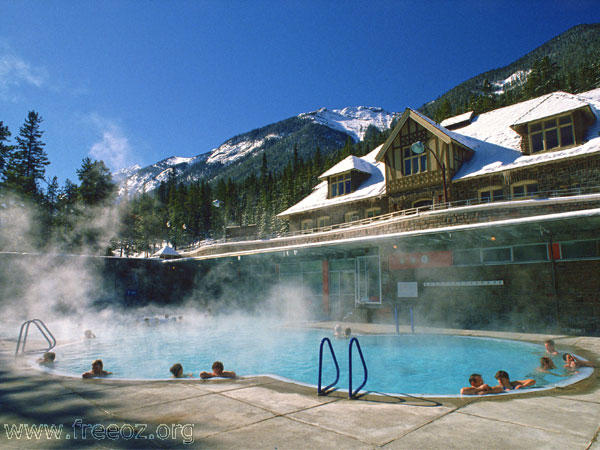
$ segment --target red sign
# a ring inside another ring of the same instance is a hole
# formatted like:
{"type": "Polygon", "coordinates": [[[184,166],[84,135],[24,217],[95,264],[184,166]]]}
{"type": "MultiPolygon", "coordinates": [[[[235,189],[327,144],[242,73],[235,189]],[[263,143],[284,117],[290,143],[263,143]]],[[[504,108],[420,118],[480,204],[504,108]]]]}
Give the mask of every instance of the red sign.
{"type": "Polygon", "coordinates": [[[438,251],[436,252],[424,252],[410,253],[396,252],[389,255],[389,270],[400,270],[425,267],[446,267],[452,265],[452,252],[448,251],[438,251]]]}

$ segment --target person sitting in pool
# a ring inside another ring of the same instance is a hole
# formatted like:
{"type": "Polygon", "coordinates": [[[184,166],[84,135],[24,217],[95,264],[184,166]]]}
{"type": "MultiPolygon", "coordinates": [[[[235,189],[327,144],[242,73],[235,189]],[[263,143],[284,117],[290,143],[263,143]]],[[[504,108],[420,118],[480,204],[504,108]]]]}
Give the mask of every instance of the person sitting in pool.
{"type": "Polygon", "coordinates": [[[84,373],[82,374],[82,378],[103,377],[107,376],[112,374],[112,372],[104,371],[103,368],[103,364],[102,360],[98,359],[92,362],[92,370],[84,373]]]}
{"type": "Polygon", "coordinates": [[[334,328],[334,337],[337,338],[341,338],[345,337],[343,335],[342,328],[340,324],[336,324],[334,328]]]}
{"type": "Polygon", "coordinates": [[[558,353],[555,348],[555,344],[553,340],[551,339],[549,339],[544,342],[544,345],[547,353],[554,356],[557,355],[558,355],[558,353]]]}
{"type": "Polygon", "coordinates": [[[461,388],[460,393],[462,395],[483,395],[502,392],[502,388],[497,387],[491,387],[484,383],[481,375],[476,373],[472,373],[469,379],[470,386],[461,388]]]}
{"type": "Polygon", "coordinates": [[[592,363],[588,361],[582,360],[569,353],[565,353],[561,356],[566,363],[563,367],[570,369],[576,369],[580,367],[596,367],[592,363]]]}
{"type": "Polygon", "coordinates": [[[200,378],[205,379],[215,377],[232,378],[236,378],[236,373],[232,371],[224,371],[224,367],[223,363],[219,361],[215,361],[212,366],[213,373],[211,373],[204,371],[200,373],[200,378]]]}
{"type": "Polygon", "coordinates": [[[54,365],[55,360],[55,356],[56,356],[54,352],[45,352],[42,357],[37,360],[37,363],[40,365],[50,367],[54,365]]]}
{"type": "Polygon", "coordinates": [[[532,379],[519,380],[511,381],[507,372],[502,370],[500,370],[495,374],[495,378],[498,380],[499,384],[498,386],[505,390],[519,389],[524,387],[528,387],[534,385],[536,381],[532,379]]]}
{"type": "Polygon", "coordinates": [[[183,373],[183,368],[181,364],[180,363],[176,363],[170,368],[170,372],[172,373],[174,378],[181,378],[190,377],[194,376],[190,373],[186,374],[183,373]]]}
{"type": "Polygon", "coordinates": [[[548,372],[551,370],[556,369],[556,367],[552,359],[546,356],[540,358],[540,367],[536,370],[543,372],[548,372]]]}
{"type": "Polygon", "coordinates": [[[350,338],[351,334],[351,327],[350,329],[349,327],[344,330],[344,336],[346,339],[350,338]]]}

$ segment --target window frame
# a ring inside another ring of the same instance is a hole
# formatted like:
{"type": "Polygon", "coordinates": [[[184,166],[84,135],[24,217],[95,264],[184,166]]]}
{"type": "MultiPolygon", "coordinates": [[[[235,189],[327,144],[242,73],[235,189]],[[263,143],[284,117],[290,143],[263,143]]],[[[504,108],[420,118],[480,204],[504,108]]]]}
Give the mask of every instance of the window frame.
{"type": "Polygon", "coordinates": [[[539,189],[539,184],[537,180],[525,180],[511,185],[511,193],[512,199],[517,199],[530,198],[535,196],[539,194],[540,190],[539,189]],[[522,195],[515,195],[515,188],[519,188],[522,187],[525,189],[522,195]],[[537,189],[533,192],[529,192],[528,186],[536,185],[537,189]]]}
{"type": "Polygon", "coordinates": [[[491,202],[501,201],[505,200],[504,194],[504,190],[503,186],[499,185],[490,186],[478,190],[478,199],[482,202],[486,201],[491,202]],[[482,194],[489,191],[490,196],[488,200],[484,200],[482,194]],[[499,199],[494,193],[501,190],[501,196],[499,199]]]}
{"type": "Polygon", "coordinates": [[[303,231],[305,231],[313,229],[313,219],[302,219],[300,223],[300,229],[303,231]],[[307,224],[310,226],[305,226],[307,224]]]}
{"type": "Polygon", "coordinates": [[[529,153],[531,154],[546,151],[552,151],[569,148],[577,145],[575,133],[575,123],[572,113],[548,117],[527,124],[529,147],[529,153]],[[556,129],[556,135],[557,145],[548,149],[548,140],[547,135],[554,131],[556,129]],[[570,128],[571,143],[566,145],[562,145],[562,134],[566,128],[570,128]],[[534,149],[533,138],[539,135],[541,135],[542,149],[534,149]],[[570,122],[561,124],[561,119],[565,118],[568,118],[570,122]],[[553,126],[548,125],[549,121],[555,121],[553,126]]]}
{"type": "Polygon", "coordinates": [[[416,175],[424,173],[428,171],[429,164],[428,160],[427,151],[421,154],[417,154],[412,152],[411,145],[402,147],[401,153],[402,157],[402,176],[409,176],[416,175]],[[418,165],[418,171],[413,171],[414,166],[412,162],[417,161],[418,165]],[[406,163],[410,160],[410,173],[406,173],[407,166],[406,163]]]}
{"type": "Polygon", "coordinates": [[[352,192],[352,179],[351,172],[348,172],[337,175],[333,175],[329,177],[329,197],[332,198],[342,196],[348,194],[352,192]]]}
{"type": "Polygon", "coordinates": [[[354,211],[350,211],[344,214],[344,222],[347,223],[362,219],[360,217],[360,212],[357,210],[352,210],[354,211]],[[356,216],[357,217],[356,219],[352,218],[356,216]]]}
{"type": "Polygon", "coordinates": [[[321,216],[317,218],[317,228],[321,228],[326,227],[331,225],[331,217],[329,216],[321,216]],[[324,222],[322,225],[321,222],[324,221],[324,222]]]}
{"type": "Polygon", "coordinates": [[[365,210],[365,218],[369,218],[374,217],[381,215],[381,207],[372,207],[365,210]],[[375,213],[372,215],[370,215],[371,212],[375,213]]]}

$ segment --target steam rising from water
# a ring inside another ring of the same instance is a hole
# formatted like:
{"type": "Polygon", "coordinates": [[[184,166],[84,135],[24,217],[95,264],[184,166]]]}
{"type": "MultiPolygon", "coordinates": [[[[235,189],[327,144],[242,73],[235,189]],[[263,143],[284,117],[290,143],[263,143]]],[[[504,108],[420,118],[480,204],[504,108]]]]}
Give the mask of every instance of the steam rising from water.
{"type": "MultiPolygon", "coordinates": [[[[145,325],[144,318],[164,320],[166,315],[184,318],[181,323],[190,326],[206,326],[237,327],[249,317],[253,317],[255,329],[258,318],[270,323],[300,322],[311,318],[305,300],[298,293],[303,291],[299,286],[278,284],[269,280],[259,282],[255,275],[262,275],[258,266],[253,273],[239,275],[239,269],[226,263],[192,266],[183,271],[183,263],[108,259],[98,256],[65,255],[60,247],[49,241],[43,254],[35,250],[36,244],[46,231],[41,228],[35,209],[16,199],[5,199],[0,207],[0,305],[2,313],[0,338],[16,339],[21,322],[35,318],[42,319],[60,341],[82,338],[84,330],[89,329],[97,334],[108,333],[114,326],[145,325]],[[125,298],[128,290],[136,291],[134,298],[125,298]],[[156,291],[166,293],[163,297],[156,298],[156,291]]],[[[90,229],[96,234],[99,242],[107,242],[115,227],[118,210],[114,208],[101,208],[86,215],[94,221],[87,221],[80,227],[67,232],[72,236],[84,236],[90,229]]],[[[102,249],[86,247],[84,238],[78,241],[82,255],[100,255],[102,249]]]]}

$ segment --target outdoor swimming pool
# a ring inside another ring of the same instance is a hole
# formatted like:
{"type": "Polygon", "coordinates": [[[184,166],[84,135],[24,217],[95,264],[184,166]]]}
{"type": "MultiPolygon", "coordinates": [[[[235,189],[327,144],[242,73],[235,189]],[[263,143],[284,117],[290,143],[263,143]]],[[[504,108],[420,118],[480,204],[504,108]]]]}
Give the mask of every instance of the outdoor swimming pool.
{"type": "MultiPolygon", "coordinates": [[[[348,390],[348,339],[334,339],[329,330],[283,328],[269,323],[247,322],[239,326],[210,324],[192,326],[186,323],[168,323],[151,326],[140,324],[134,326],[113,328],[106,332],[97,332],[98,337],[62,346],[56,348],[57,362],[54,370],[65,375],[78,376],[89,369],[92,361],[98,358],[104,360],[104,369],[113,372],[112,378],[133,379],[165,379],[170,377],[169,367],[176,362],[182,363],[185,373],[191,372],[197,378],[201,370],[210,370],[213,360],[223,361],[226,370],[235,370],[239,376],[262,375],[268,374],[311,385],[317,385],[319,345],[323,337],[330,337],[340,366],[341,375],[337,387],[342,390],[348,390]]],[[[366,335],[358,337],[368,368],[368,381],[363,389],[374,392],[432,395],[457,395],[461,387],[468,385],[468,376],[474,372],[480,373],[488,384],[497,384],[494,375],[498,370],[506,370],[513,379],[536,378],[538,388],[569,384],[591,374],[592,369],[583,369],[577,374],[568,374],[563,370],[560,355],[554,358],[557,368],[553,374],[541,374],[535,370],[544,351],[543,346],[524,342],[450,335],[418,334],[398,335],[366,335]]],[[[335,369],[327,347],[323,359],[324,365],[323,386],[335,380],[335,369]]],[[[353,383],[356,388],[363,380],[363,370],[356,350],[353,359],[353,383]]]]}

